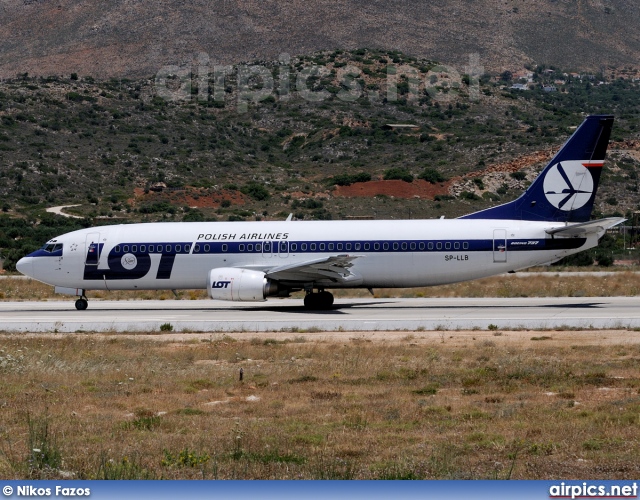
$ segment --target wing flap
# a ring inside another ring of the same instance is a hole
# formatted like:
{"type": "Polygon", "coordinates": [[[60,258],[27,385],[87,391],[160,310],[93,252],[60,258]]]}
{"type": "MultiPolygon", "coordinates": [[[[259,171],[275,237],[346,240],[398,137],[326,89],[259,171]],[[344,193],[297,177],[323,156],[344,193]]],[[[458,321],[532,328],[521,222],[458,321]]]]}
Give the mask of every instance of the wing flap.
{"type": "Polygon", "coordinates": [[[353,261],[363,256],[355,255],[337,255],[280,266],[270,269],[266,273],[266,278],[277,280],[307,282],[311,281],[328,280],[341,283],[352,283],[363,280],[361,276],[355,273],[350,269],[353,265],[353,261]]]}

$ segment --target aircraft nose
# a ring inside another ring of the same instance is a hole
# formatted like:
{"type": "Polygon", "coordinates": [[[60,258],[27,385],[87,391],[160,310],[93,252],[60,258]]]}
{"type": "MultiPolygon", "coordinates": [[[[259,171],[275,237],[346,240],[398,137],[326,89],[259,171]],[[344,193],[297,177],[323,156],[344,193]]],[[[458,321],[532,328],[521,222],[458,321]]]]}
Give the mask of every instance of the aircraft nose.
{"type": "Polygon", "coordinates": [[[22,257],[16,264],[16,269],[21,273],[32,278],[33,274],[33,257],[22,257]]]}

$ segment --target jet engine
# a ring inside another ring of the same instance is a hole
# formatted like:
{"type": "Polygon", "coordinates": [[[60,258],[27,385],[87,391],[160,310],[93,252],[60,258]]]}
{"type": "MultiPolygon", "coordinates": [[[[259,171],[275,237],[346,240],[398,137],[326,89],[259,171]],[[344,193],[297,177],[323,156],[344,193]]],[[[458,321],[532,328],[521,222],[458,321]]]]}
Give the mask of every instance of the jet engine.
{"type": "Polygon", "coordinates": [[[258,271],[239,268],[215,268],[210,271],[207,282],[207,288],[210,298],[216,300],[239,301],[263,301],[268,296],[278,295],[278,284],[265,277],[265,273],[258,271]]]}

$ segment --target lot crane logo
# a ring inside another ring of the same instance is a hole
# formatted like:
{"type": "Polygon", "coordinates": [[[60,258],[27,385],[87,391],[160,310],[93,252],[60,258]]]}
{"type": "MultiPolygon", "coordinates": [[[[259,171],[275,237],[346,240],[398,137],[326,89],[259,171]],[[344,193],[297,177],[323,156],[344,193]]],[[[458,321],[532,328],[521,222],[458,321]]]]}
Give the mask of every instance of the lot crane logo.
{"type": "Polygon", "coordinates": [[[137,260],[136,256],[131,253],[126,253],[128,254],[123,255],[121,259],[121,264],[124,269],[130,270],[134,269],[137,265],[137,260]]]}
{"type": "Polygon", "coordinates": [[[564,161],[551,167],[545,177],[543,185],[543,190],[548,201],[555,207],[561,210],[568,211],[578,209],[588,203],[592,195],[594,188],[594,183],[591,174],[581,161],[564,161]]]}

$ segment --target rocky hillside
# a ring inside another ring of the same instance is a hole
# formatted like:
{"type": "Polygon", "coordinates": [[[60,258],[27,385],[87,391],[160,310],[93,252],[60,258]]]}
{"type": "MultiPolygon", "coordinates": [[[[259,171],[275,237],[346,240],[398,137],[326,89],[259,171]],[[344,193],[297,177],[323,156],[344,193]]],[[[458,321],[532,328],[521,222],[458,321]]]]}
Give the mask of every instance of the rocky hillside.
{"type": "MultiPolygon", "coordinates": [[[[217,99],[217,86],[201,88],[195,78],[186,99],[164,99],[152,80],[98,79],[87,77],[22,77],[0,82],[0,258],[6,258],[9,266],[52,236],[85,225],[161,220],[242,220],[283,219],[293,212],[295,219],[412,218],[454,217],[516,198],[587,113],[610,113],[616,116],[609,157],[598,194],[595,216],[624,215],[637,224],[640,161],[640,104],[637,72],[572,75],[560,68],[536,67],[526,90],[512,89],[513,81],[506,73],[499,79],[484,77],[476,84],[460,75],[444,74],[433,62],[399,53],[360,49],[314,53],[290,60],[289,80],[293,81],[314,65],[327,68],[326,74],[307,78],[310,94],[325,97],[316,100],[298,90],[282,96],[279,90],[245,101],[237,79],[229,78],[217,99]],[[44,212],[58,205],[75,205],[65,211],[84,219],[67,219],[44,212]],[[409,78],[388,71],[405,66],[415,68],[417,79],[409,78]],[[344,80],[339,73],[350,66],[360,76],[344,80]],[[393,87],[397,98],[388,98],[393,87]]],[[[283,82],[282,65],[264,65],[283,82]]]]}
{"type": "Polygon", "coordinates": [[[387,50],[399,50],[414,56],[436,60],[462,68],[469,62],[469,54],[478,54],[483,67],[490,71],[515,70],[528,63],[554,65],[576,70],[598,70],[606,66],[636,66],[640,58],[640,39],[636,30],[640,23],[640,4],[632,0],[545,0],[538,2],[519,0],[327,0],[319,2],[260,0],[193,0],[182,2],[167,0],[105,0],[98,2],[75,0],[0,0],[0,78],[27,72],[31,75],[67,75],[74,73],[96,77],[149,77],[164,66],[187,64],[200,53],[207,53],[212,63],[225,64],[276,58],[282,53],[297,55],[325,49],[371,47],[387,50]]]}
{"type": "Polygon", "coordinates": [[[476,86],[442,77],[434,87],[426,86],[438,65],[400,53],[359,49],[351,52],[339,51],[315,53],[290,60],[291,82],[315,64],[327,68],[327,74],[306,81],[319,101],[294,91],[284,97],[275,91],[256,100],[242,101],[237,80],[227,80],[221,101],[192,84],[191,99],[168,100],[159,96],[157,86],[151,81],[101,80],[79,77],[55,78],[23,77],[0,83],[0,196],[4,213],[16,216],[39,213],[46,207],[73,203],[76,215],[140,220],[165,216],[225,220],[237,218],[283,218],[293,211],[297,218],[333,218],[360,217],[391,218],[456,216],[516,197],[588,112],[616,114],[611,158],[598,199],[602,213],[636,211],[638,206],[640,106],[637,77],[618,78],[600,74],[570,77],[561,69],[536,68],[528,91],[510,89],[511,81],[483,79],[476,86]],[[391,61],[414,67],[420,84],[412,96],[412,78],[397,78],[397,99],[388,99],[391,79],[387,69],[391,61]],[[348,66],[361,72],[351,83],[340,78],[340,71],[348,66]],[[563,79],[556,92],[546,92],[544,88],[563,79]],[[344,84],[361,89],[352,97],[344,84]]]}

